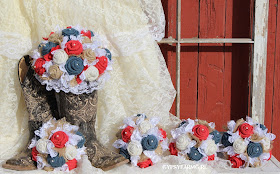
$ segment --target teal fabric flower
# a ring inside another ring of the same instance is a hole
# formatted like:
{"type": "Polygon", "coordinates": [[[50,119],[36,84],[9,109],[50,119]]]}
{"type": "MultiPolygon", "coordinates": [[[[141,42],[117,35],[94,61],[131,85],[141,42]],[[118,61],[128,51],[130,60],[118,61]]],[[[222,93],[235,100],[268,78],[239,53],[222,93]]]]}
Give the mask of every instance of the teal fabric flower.
{"type": "Polygon", "coordinates": [[[77,145],[78,148],[82,148],[85,143],[85,138],[81,132],[77,131],[76,134],[82,137],[82,140],[79,141],[77,145]]]}
{"type": "Polygon", "coordinates": [[[79,31],[73,28],[67,28],[62,30],[62,35],[64,36],[68,36],[70,40],[70,35],[77,36],[79,35],[79,31]]]}
{"type": "Polygon", "coordinates": [[[47,161],[51,166],[51,167],[55,168],[60,167],[65,164],[66,161],[65,160],[62,156],[57,155],[57,156],[52,158],[49,154],[47,157],[47,161]]]}
{"type": "Polygon", "coordinates": [[[153,135],[148,135],[148,136],[143,138],[141,142],[142,146],[144,150],[148,150],[150,151],[155,150],[158,146],[158,142],[157,138],[153,135]]]}
{"type": "Polygon", "coordinates": [[[82,72],[84,68],[83,61],[81,58],[74,56],[72,56],[66,61],[65,68],[69,75],[77,75],[81,73],[82,72]]]}
{"type": "Polygon", "coordinates": [[[199,161],[203,156],[198,150],[197,148],[193,147],[192,147],[190,151],[191,152],[187,154],[190,159],[195,161],[199,161]]]}
{"type": "Polygon", "coordinates": [[[106,57],[111,61],[112,57],[112,55],[110,51],[106,48],[105,49],[106,53],[106,57]]]}
{"type": "Polygon", "coordinates": [[[215,142],[215,144],[217,144],[221,141],[222,137],[222,136],[219,131],[215,130],[211,132],[210,135],[213,135],[213,138],[212,138],[215,142]]]}
{"type": "Polygon", "coordinates": [[[41,44],[38,46],[43,48],[41,48],[41,52],[43,56],[49,53],[50,53],[50,52],[52,48],[57,46],[58,44],[51,42],[49,42],[45,44],[41,44]]]}
{"type": "Polygon", "coordinates": [[[130,160],[130,156],[127,150],[128,149],[120,148],[119,154],[123,155],[125,158],[130,160]]]}
{"type": "Polygon", "coordinates": [[[263,149],[260,143],[258,143],[250,142],[248,145],[247,149],[247,153],[249,157],[254,158],[254,157],[258,157],[263,153],[263,149]]]}
{"type": "Polygon", "coordinates": [[[183,121],[179,124],[178,128],[182,126],[187,123],[185,120],[183,121]]]}
{"type": "Polygon", "coordinates": [[[234,145],[232,144],[234,143],[230,143],[229,140],[228,140],[231,135],[226,132],[224,132],[221,139],[221,143],[226,147],[234,145]]]}
{"type": "Polygon", "coordinates": [[[259,125],[262,130],[266,130],[267,129],[265,125],[261,124],[259,125]]]}

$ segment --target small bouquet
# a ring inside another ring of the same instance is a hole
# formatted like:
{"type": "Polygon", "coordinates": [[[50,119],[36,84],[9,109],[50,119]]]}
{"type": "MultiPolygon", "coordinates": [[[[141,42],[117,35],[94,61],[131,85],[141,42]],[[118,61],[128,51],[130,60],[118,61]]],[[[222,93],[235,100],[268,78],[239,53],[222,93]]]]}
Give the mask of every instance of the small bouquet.
{"type": "Polygon", "coordinates": [[[189,160],[198,161],[210,161],[215,159],[219,150],[220,142],[222,135],[215,129],[215,125],[213,122],[209,123],[205,121],[201,120],[196,120],[188,119],[181,122],[178,128],[171,130],[172,138],[169,145],[169,150],[172,155],[180,156],[184,157],[189,160]]]}
{"type": "Polygon", "coordinates": [[[257,167],[262,165],[266,161],[270,160],[271,156],[272,145],[273,141],[276,137],[273,133],[268,133],[268,129],[262,124],[257,123],[251,118],[247,116],[246,121],[242,119],[237,120],[236,122],[232,120],[228,122],[227,127],[228,131],[223,134],[221,141],[224,147],[223,150],[226,154],[231,162],[233,168],[244,168],[249,166],[252,167],[257,167]]]}
{"type": "Polygon", "coordinates": [[[32,149],[32,158],[37,164],[37,169],[43,169],[49,171],[55,170],[58,171],[69,171],[77,167],[77,163],[81,158],[82,155],[86,154],[85,149],[84,142],[85,144],[85,139],[83,135],[78,131],[79,127],[77,126],[71,125],[63,119],[57,121],[54,119],[52,119],[45,123],[40,128],[40,129],[35,131],[35,137],[31,141],[29,148],[32,149]]]}
{"type": "Polygon", "coordinates": [[[84,29],[78,26],[74,27],[69,26],[65,29],[59,29],[55,32],[51,32],[49,36],[45,38],[39,45],[38,49],[33,50],[31,57],[33,59],[32,64],[36,74],[36,78],[40,81],[42,85],[46,85],[46,90],[50,90],[54,89],[57,93],[61,90],[67,93],[71,92],[75,94],[90,93],[94,90],[101,88],[102,84],[110,77],[107,71],[112,69],[111,64],[112,53],[108,49],[104,47],[101,37],[92,31],[84,29]]]}
{"type": "Polygon", "coordinates": [[[139,166],[140,168],[144,168],[148,167],[161,160],[161,156],[164,151],[168,149],[168,140],[166,137],[166,133],[163,129],[158,127],[159,119],[155,117],[148,119],[145,114],[138,114],[138,115],[126,118],[124,121],[124,125],[120,127],[121,131],[116,134],[119,139],[114,142],[113,145],[115,148],[119,149],[119,153],[123,155],[125,158],[129,159],[134,166],[139,166]]]}

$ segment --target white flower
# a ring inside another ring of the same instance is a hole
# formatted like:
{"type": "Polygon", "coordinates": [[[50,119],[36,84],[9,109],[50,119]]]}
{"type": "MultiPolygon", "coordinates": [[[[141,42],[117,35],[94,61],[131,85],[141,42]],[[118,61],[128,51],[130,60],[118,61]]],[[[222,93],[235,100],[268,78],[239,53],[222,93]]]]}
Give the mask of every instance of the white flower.
{"type": "Polygon", "coordinates": [[[152,128],[152,124],[147,120],[144,120],[144,121],[140,123],[139,128],[142,134],[144,134],[149,130],[152,128]]]}
{"type": "Polygon", "coordinates": [[[247,147],[247,143],[245,142],[244,141],[242,138],[240,138],[236,139],[233,143],[233,148],[235,153],[239,154],[243,154],[245,151],[247,147]]]}
{"type": "Polygon", "coordinates": [[[53,58],[53,62],[57,64],[61,64],[66,62],[68,58],[68,56],[66,52],[62,49],[58,49],[60,50],[56,50],[54,53],[53,58]]]}
{"type": "Polygon", "coordinates": [[[214,140],[210,139],[208,139],[207,141],[206,139],[207,147],[205,148],[205,152],[207,156],[210,156],[216,153],[218,149],[218,146],[216,145],[214,140]]]}
{"type": "Polygon", "coordinates": [[[263,142],[262,140],[263,149],[264,151],[268,151],[270,149],[271,145],[270,139],[268,137],[264,137],[263,142]]]}
{"type": "Polygon", "coordinates": [[[186,149],[190,143],[191,141],[188,136],[187,134],[183,134],[177,137],[179,138],[176,139],[176,143],[174,144],[176,144],[176,148],[182,151],[186,149]]]}
{"type": "Polygon", "coordinates": [[[36,147],[37,151],[42,154],[48,154],[47,143],[48,145],[49,140],[45,138],[41,139],[40,138],[37,142],[36,147]]]}
{"type": "Polygon", "coordinates": [[[90,66],[87,70],[85,70],[84,74],[85,72],[85,79],[88,81],[93,81],[97,79],[99,75],[99,73],[98,69],[94,66],[90,66]]]}
{"type": "Polygon", "coordinates": [[[137,156],[141,155],[143,150],[142,149],[142,144],[141,146],[140,142],[136,141],[133,141],[129,143],[127,147],[128,153],[132,156],[137,156]]]}
{"type": "Polygon", "coordinates": [[[69,145],[67,146],[66,147],[65,152],[65,156],[67,159],[68,160],[73,160],[77,155],[77,150],[75,146],[69,145]]]}

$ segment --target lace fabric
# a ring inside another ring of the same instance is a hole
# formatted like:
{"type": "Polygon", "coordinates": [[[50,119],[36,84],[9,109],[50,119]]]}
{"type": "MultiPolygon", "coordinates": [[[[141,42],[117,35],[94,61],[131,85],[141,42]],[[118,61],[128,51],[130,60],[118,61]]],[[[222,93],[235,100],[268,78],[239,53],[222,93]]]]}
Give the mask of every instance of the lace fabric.
{"type": "Polygon", "coordinates": [[[98,93],[98,109],[96,127],[96,132],[98,137],[102,144],[113,150],[112,143],[116,140],[115,133],[125,117],[138,113],[144,113],[150,117],[156,116],[161,118],[161,124],[166,131],[170,130],[170,126],[176,122],[171,120],[169,112],[176,93],[172,84],[170,76],[166,66],[165,61],[155,40],[160,40],[164,35],[164,16],[160,0],[112,0],[108,1],[100,0],[50,0],[46,1],[28,0],[24,1],[18,0],[5,0],[0,2],[1,7],[0,14],[1,25],[0,28],[0,69],[2,81],[0,87],[1,98],[0,102],[2,122],[0,131],[2,134],[0,142],[0,149],[6,149],[0,153],[0,159],[7,159],[23,148],[26,143],[28,132],[27,124],[28,116],[18,80],[17,73],[17,68],[18,60],[30,50],[36,48],[42,39],[50,34],[57,26],[66,27],[70,25],[79,25],[89,29],[93,28],[96,33],[103,37],[108,49],[112,52],[113,70],[109,73],[111,78],[98,93]]]}

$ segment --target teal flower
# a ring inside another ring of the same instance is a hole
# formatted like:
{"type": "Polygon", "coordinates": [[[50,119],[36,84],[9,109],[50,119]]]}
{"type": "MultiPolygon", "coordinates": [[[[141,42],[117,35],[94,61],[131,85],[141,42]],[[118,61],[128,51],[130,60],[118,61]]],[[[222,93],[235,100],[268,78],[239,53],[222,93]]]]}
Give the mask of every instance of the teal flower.
{"type": "Polygon", "coordinates": [[[39,47],[43,47],[41,48],[41,52],[43,56],[50,53],[50,52],[52,48],[57,46],[58,44],[51,42],[47,42],[49,43],[39,45],[39,47]]]}
{"type": "Polygon", "coordinates": [[[77,36],[79,35],[79,31],[73,28],[67,28],[62,30],[62,35],[64,36],[68,36],[70,40],[70,35],[77,36]]]}
{"type": "Polygon", "coordinates": [[[247,153],[249,157],[254,158],[254,157],[258,157],[263,153],[263,149],[261,144],[260,143],[256,143],[250,142],[248,145],[247,149],[247,153]]]}
{"type": "Polygon", "coordinates": [[[228,140],[231,135],[225,132],[224,131],[222,138],[221,139],[221,143],[226,147],[234,145],[232,144],[234,143],[230,143],[229,140],[228,140]]]}
{"type": "Polygon", "coordinates": [[[66,61],[65,68],[69,75],[77,75],[81,73],[82,72],[84,68],[83,61],[81,58],[74,56],[72,56],[66,61]]]}
{"type": "Polygon", "coordinates": [[[209,134],[214,136],[213,137],[212,139],[216,142],[214,143],[217,144],[221,141],[222,137],[222,136],[219,131],[215,130],[209,134]]]}
{"type": "Polygon", "coordinates": [[[82,140],[79,141],[77,145],[78,148],[82,148],[85,142],[85,138],[81,132],[77,131],[76,134],[82,137],[82,140]]]}
{"type": "Polygon", "coordinates": [[[153,135],[148,135],[148,136],[143,138],[141,142],[141,144],[144,150],[148,150],[150,151],[155,150],[158,146],[158,142],[157,138],[153,135]]]}
{"type": "Polygon", "coordinates": [[[65,164],[66,161],[65,160],[62,156],[57,155],[57,156],[52,158],[49,154],[47,157],[47,161],[51,166],[51,167],[55,168],[60,167],[65,164]]]}
{"type": "Polygon", "coordinates": [[[194,147],[193,146],[188,154],[187,154],[190,159],[195,161],[199,161],[203,156],[198,150],[198,149],[194,147]]]}

